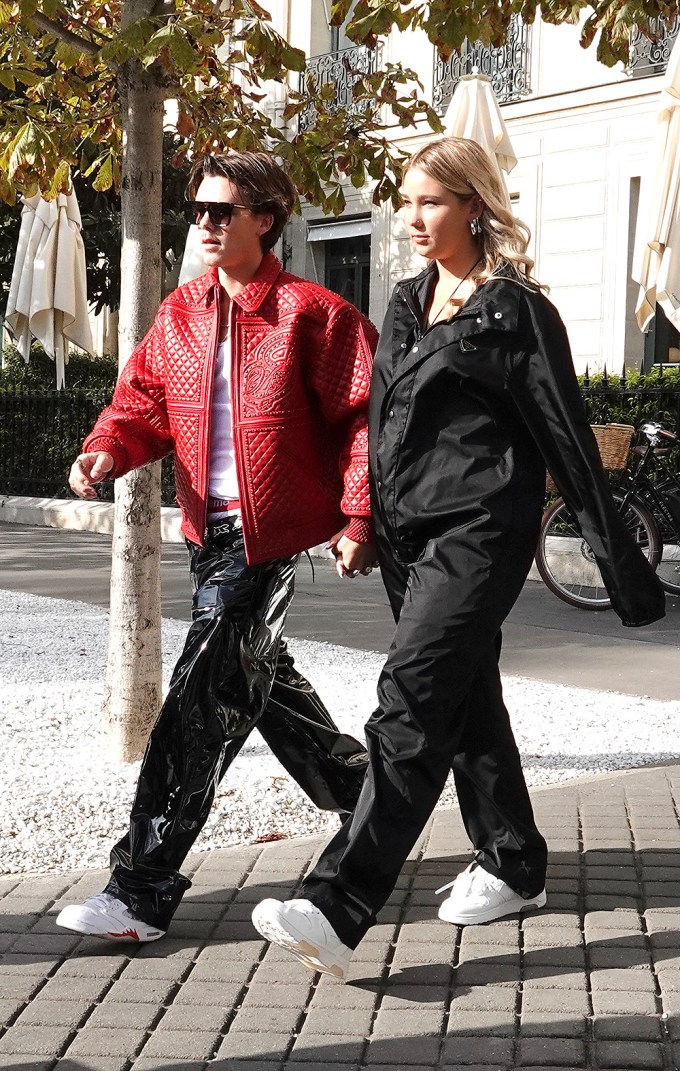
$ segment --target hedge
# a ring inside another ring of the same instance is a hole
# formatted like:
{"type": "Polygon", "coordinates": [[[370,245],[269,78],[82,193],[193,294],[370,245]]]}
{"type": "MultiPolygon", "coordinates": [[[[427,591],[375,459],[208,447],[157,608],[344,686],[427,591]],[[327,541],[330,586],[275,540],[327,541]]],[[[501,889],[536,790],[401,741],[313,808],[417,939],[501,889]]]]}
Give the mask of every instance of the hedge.
{"type": "MultiPolygon", "coordinates": [[[[67,481],[68,469],[101,409],[109,402],[117,374],[117,363],[114,357],[91,358],[77,353],[72,356],[67,369],[68,389],[59,392],[54,389],[54,363],[35,345],[28,365],[10,348],[4,354],[5,365],[0,371],[0,493],[63,497],[70,494],[67,481]]],[[[580,376],[579,381],[592,423],[630,423],[637,426],[647,420],[659,420],[677,431],[680,427],[680,367],[642,374],[580,376]]],[[[163,462],[162,498],[165,505],[175,501],[172,459],[163,462]]],[[[112,497],[111,485],[102,485],[101,493],[104,498],[112,497]]]]}

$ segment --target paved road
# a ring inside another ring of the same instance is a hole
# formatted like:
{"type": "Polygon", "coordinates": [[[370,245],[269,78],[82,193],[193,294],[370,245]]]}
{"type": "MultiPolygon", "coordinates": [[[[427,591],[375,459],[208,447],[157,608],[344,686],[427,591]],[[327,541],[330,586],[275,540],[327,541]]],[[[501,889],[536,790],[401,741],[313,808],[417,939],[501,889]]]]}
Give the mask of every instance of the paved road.
{"type": "MultiPolygon", "coordinates": [[[[641,629],[624,629],[612,611],[594,613],[572,609],[553,597],[540,583],[528,582],[504,629],[503,672],[537,679],[667,699],[680,699],[680,599],[667,599],[667,618],[653,626],[641,629]]],[[[0,524],[0,588],[108,605],[110,537],[45,528],[0,524]]],[[[326,641],[364,650],[387,651],[392,633],[391,616],[379,575],[341,583],[329,562],[315,560],[315,581],[309,564],[304,558],[299,570],[296,596],[287,623],[287,635],[326,641]]],[[[184,547],[177,544],[163,545],[163,615],[185,620],[189,617],[190,588],[184,547]]]]}

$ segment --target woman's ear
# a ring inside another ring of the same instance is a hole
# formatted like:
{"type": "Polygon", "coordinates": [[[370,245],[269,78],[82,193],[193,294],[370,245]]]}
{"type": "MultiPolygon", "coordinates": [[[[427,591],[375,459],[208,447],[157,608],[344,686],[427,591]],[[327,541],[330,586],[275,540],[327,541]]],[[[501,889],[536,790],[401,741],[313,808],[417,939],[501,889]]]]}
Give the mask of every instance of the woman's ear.
{"type": "Polygon", "coordinates": [[[480,218],[485,206],[481,198],[477,194],[469,201],[469,220],[480,218]]]}

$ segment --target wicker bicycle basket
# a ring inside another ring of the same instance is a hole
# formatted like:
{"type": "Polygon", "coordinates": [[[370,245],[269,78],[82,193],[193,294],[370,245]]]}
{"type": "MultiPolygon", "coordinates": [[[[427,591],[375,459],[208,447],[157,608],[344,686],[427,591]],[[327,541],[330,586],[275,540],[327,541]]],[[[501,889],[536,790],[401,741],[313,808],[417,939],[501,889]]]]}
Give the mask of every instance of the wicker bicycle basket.
{"type": "MultiPolygon", "coordinates": [[[[590,425],[595,436],[605,471],[620,471],[625,469],[632,439],[635,431],[634,427],[630,425],[612,423],[604,425],[590,425]]],[[[548,493],[554,494],[558,490],[552,478],[548,472],[546,480],[546,489],[548,493]]]]}

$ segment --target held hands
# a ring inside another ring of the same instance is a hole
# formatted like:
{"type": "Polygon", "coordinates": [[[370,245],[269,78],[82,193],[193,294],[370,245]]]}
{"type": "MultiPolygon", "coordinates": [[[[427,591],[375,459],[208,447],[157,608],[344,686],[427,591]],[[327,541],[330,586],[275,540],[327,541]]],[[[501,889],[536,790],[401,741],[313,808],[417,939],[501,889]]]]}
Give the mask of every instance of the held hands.
{"type": "Polygon", "coordinates": [[[107,452],[81,453],[72,466],[69,475],[69,483],[72,490],[80,497],[86,499],[94,499],[98,496],[93,484],[103,481],[113,468],[114,460],[111,454],[107,452]]]}
{"type": "Polygon", "coordinates": [[[329,541],[328,547],[332,552],[336,561],[336,569],[340,577],[345,577],[352,579],[358,575],[369,575],[373,568],[377,563],[374,544],[358,543],[343,534],[344,528],[329,541]]]}

